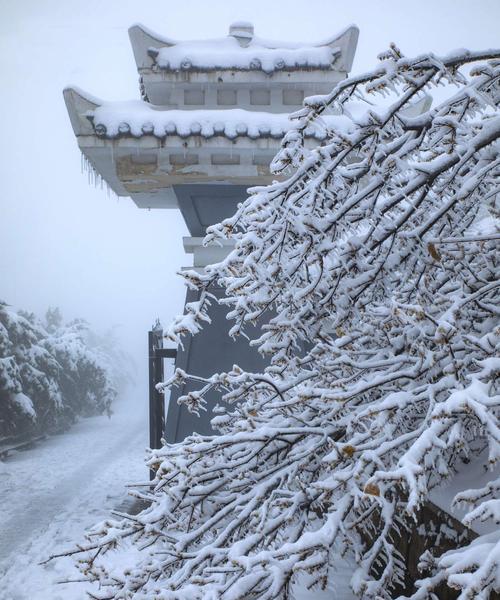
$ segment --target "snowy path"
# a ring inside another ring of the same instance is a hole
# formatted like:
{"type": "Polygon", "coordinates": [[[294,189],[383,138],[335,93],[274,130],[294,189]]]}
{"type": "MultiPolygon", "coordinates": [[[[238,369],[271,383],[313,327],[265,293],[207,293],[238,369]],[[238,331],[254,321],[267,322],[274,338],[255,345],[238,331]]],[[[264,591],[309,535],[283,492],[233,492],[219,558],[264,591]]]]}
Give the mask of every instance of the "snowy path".
{"type": "Polygon", "coordinates": [[[0,600],[79,600],[85,598],[86,584],[57,584],[56,580],[79,577],[70,559],[62,559],[41,567],[38,563],[54,552],[61,551],[82,540],[85,529],[108,517],[112,508],[117,508],[126,497],[125,484],[145,480],[147,475],[143,460],[148,433],[146,400],[137,392],[118,404],[113,418],[97,417],[83,420],[64,435],[54,437],[38,445],[35,449],[18,453],[0,466],[0,600]]]}
{"type": "MultiPolygon", "coordinates": [[[[91,589],[86,583],[59,584],[58,580],[80,578],[70,558],[59,559],[43,566],[39,564],[51,554],[64,551],[83,539],[85,530],[106,518],[127,498],[125,484],[147,480],[147,474],[143,461],[148,432],[146,402],[137,391],[134,396],[118,404],[113,418],[97,417],[83,420],[64,435],[54,437],[37,445],[35,449],[17,453],[0,467],[0,600],[84,600],[87,596],[84,590],[91,589]]],[[[336,563],[335,584],[327,592],[296,590],[298,600],[350,600],[354,598],[347,584],[352,573],[352,566],[340,558],[336,563]]]]}

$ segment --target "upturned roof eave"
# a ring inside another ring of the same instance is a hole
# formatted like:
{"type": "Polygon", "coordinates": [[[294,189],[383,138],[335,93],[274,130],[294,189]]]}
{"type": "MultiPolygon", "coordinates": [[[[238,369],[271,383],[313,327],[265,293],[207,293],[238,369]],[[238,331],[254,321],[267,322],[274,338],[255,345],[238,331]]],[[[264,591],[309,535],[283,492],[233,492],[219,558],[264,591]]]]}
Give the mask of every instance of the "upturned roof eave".
{"type": "MultiPolygon", "coordinates": [[[[294,122],[288,120],[288,114],[260,112],[241,109],[209,109],[185,111],[152,106],[147,103],[138,101],[134,103],[107,103],[76,87],[65,87],[63,94],[72,126],[76,136],[94,136],[99,139],[141,138],[145,136],[151,136],[158,139],[165,139],[171,137],[205,139],[222,138],[231,142],[243,138],[253,141],[264,139],[280,140],[287,131],[294,128],[294,122]],[[106,114],[109,120],[112,115],[113,127],[106,120],[106,114]],[[100,110],[104,109],[104,118],[100,110]]],[[[306,136],[319,140],[324,139],[320,132],[310,131],[306,136]]]]}
{"type": "MultiPolygon", "coordinates": [[[[175,46],[189,42],[180,42],[158,34],[141,24],[137,23],[130,27],[128,31],[131,44],[138,71],[148,70],[153,68],[156,64],[154,59],[149,53],[150,48],[162,48],[175,46]]],[[[304,44],[304,48],[316,48],[328,46],[337,50],[333,57],[330,67],[318,65],[317,70],[328,70],[328,68],[346,73],[351,70],[360,31],[356,25],[350,25],[339,33],[327,39],[320,42],[304,44]]],[[[267,42],[269,49],[280,49],[279,42],[267,42]]],[[[233,67],[217,68],[213,67],[213,71],[230,71],[237,70],[233,67]]],[[[193,73],[202,69],[196,66],[192,68],[193,73]]],[[[283,42],[283,50],[287,50],[287,44],[283,42]]],[[[267,41],[256,38],[265,45],[267,41]]],[[[287,71],[293,68],[288,66],[283,70],[287,71]]],[[[248,73],[250,69],[241,69],[248,73]]],[[[297,67],[296,70],[300,70],[304,67],[297,67]]],[[[213,39],[206,41],[213,43],[213,39]]],[[[313,64],[310,68],[315,68],[313,64]]],[[[210,70],[205,67],[205,71],[210,70]]]]}

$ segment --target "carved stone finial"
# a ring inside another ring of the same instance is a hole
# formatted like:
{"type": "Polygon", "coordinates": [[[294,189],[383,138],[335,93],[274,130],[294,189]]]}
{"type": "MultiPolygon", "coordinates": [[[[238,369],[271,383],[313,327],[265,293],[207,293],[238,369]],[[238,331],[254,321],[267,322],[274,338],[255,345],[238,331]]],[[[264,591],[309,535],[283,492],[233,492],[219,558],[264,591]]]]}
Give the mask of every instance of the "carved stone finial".
{"type": "Polygon", "coordinates": [[[242,47],[247,47],[253,39],[254,33],[254,27],[252,23],[248,22],[239,21],[231,24],[229,30],[229,35],[233,36],[238,42],[242,47]]]}

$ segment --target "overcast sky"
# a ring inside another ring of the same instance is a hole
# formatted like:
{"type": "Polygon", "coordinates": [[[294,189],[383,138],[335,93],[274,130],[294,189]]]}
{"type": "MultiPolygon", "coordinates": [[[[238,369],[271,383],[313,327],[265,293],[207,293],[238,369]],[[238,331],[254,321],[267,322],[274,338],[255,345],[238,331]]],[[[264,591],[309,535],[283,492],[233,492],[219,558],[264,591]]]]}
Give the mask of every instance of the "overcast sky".
{"type": "Polygon", "coordinates": [[[137,75],[127,33],[128,26],[139,21],[158,33],[177,39],[198,39],[225,35],[232,20],[252,20],[258,36],[287,40],[321,41],[354,22],[361,28],[353,74],[373,67],[378,53],[394,40],[407,55],[429,51],[440,54],[458,48],[483,49],[500,45],[500,0],[346,0],[155,0],[0,0],[0,67],[1,71],[0,120],[2,129],[0,139],[0,298],[19,308],[25,308],[42,314],[48,306],[60,306],[67,317],[85,317],[99,329],[119,323],[124,345],[145,368],[145,333],[157,315],[166,323],[183,308],[184,289],[175,271],[190,260],[183,252],[181,238],[187,231],[177,210],[139,211],[129,198],[118,199],[90,186],[81,170],[80,154],[63,103],[62,88],[72,83],[105,100],[138,99],[137,75]]]}

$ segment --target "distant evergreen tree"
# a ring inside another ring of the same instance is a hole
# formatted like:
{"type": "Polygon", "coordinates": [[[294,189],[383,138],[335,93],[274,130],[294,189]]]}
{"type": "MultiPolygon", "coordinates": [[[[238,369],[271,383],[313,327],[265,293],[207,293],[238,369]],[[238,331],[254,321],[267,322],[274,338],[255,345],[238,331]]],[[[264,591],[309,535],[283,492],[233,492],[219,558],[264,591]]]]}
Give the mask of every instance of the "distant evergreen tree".
{"type": "Polygon", "coordinates": [[[54,333],[57,329],[61,327],[63,320],[61,312],[58,307],[49,307],[46,312],[45,319],[46,328],[49,333],[54,333]]]}
{"type": "Polygon", "coordinates": [[[111,415],[111,405],[116,395],[116,376],[111,367],[112,361],[103,349],[89,343],[90,329],[85,321],[79,319],[65,325],[59,308],[48,308],[44,323],[40,322],[34,314],[21,311],[15,312],[4,302],[0,302],[0,436],[18,435],[23,433],[52,431],[67,427],[79,416],[107,413],[111,415]]]}

